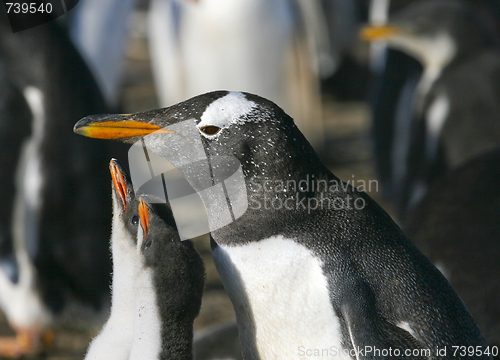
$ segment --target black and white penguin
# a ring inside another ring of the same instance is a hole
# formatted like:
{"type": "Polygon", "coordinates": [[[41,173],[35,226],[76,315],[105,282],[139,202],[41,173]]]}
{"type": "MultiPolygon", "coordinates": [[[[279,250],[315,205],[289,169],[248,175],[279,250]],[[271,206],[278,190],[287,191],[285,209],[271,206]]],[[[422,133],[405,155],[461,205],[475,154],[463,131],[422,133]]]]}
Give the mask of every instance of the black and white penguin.
{"type": "Polygon", "coordinates": [[[2,11],[0,18],[0,159],[2,192],[0,198],[2,204],[0,224],[0,307],[17,334],[17,338],[0,338],[0,356],[15,356],[40,350],[42,333],[56,321],[73,311],[76,305],[99,311],[108,306],[111,264],[109,256],[109,226],[111,222],[111,208],[106,164],[110,157],[109,152],[119,156],[124,149],[97,142],[90,144],[79,139],[68,129],[76,120],[89,113],[106,111],[103,100],[89,71],[62,28],[54,21],[16,33],[12,32],[6,14],[2,11]]]}
{"type": "Polygon", "coordinates": [[[500,212],[500,150],[497,149],[480,155],[435,181],[425,196],[409,215],[403,227],[405,233],[410,239],[442,272],[463,300],[476,321],[488,344],[492,346],[500,346],[500,265],[498,260],[500,256],[500,224],[498,220],[500,212]]]}
{"type": "Polygon", "coordinates": [[[388,70],[385,87],[380,89],[375,110],[375,141],[380,151],[377,158],[382,179],[389,189],[389,197],[396,205],[403,217],[409,207],[422,197],[430,183],[448,169],[454,168],[481,153],[500,145],[500,127],[497,120],[500,110],[497,104],[500,93],[497,85],[500,67],[498,33],[491,9],[488,13],[481,7],[488,5],[462,1],[441,0],[413,2],[391,17],[388,25],[367,27],[361,34],[367,40],[386,40],[390,48],[403,52],[407,55],[389,54],[401,64],[388,70]],[[404,60],[406,56],[413,57],[413,61],[404,60]],[[395,95],[391,88],[400,92],[395,95]]]}
{"type": "Polygon", "coordinates": [[[141,226],[137,236],[136,260],[134,269],[133,290],[135,294],[134,305],[133,338],[129,360],[144,359],[181,360],[193,358],[193,323],[200,310],[204,284],[204,268],[202,260],[190,240],[181,240],[179,236],[171,209],[165,202],[147,204],[141,196],[139,207],[140,222],[141,226]]]}
{"type": "Polygon", "coordinates": [[[137,235],[139,224],[139,202],[136,198],[130,178],[124,167],[117,160],[112,159],[109,166],[113,182],[112,191],[113,212],[111,246],[113,266],[111,296],[111,312],[109,318],[99,334],[90,344],[85,359],[89,360],[114,359],[128,359],[130,352],[133,336],[134,302],[135,294],[133,284],[136,257],[137,235]]]}
{"type": "MultiPolygon", "coordinates": [[[[236,92],[218,91],[201,95],[171,107],[130,115],[94,115],[80,120],[75,126],[75,132],[86,136],[119,139],[129,144],[142,139],[147,149],[159,153],[186,140],[184,148],[178,146],[169,161],[186,164],[193,151],[200,143],[209,168],[205,173],[218,174],[228,166],[219,159],[236,159],[241,165],[243,183],[234,182],[237,177],[212,179],[216,204],[205,202],[211,225],[224,224],[212,227],[211,238],[214,261],[235,309],[244,359],[298,359],[308,355],[329,358],[370,358],[376,355],[414,358],[438,358],[443,348],[457,345],[487,347],[473,319],[461,300],[443,276],[415,247],[386,213],[367,195],[340,181],[322,164],[310,145],[289,117],[273,103],[255,95],[236,92]],[[236,213],[242,204],[248,204],[247,211],[236,213]],[[232,222],[225,222],[227,213],[231,215],[232,222]],[[370,349],[381,353],[365,353],[370,349]]],[[[185,172],[192,184],[207,183],[192,173],[185,172]]],[[[490,358],[479,354],[476,358],[490,358]]]]}

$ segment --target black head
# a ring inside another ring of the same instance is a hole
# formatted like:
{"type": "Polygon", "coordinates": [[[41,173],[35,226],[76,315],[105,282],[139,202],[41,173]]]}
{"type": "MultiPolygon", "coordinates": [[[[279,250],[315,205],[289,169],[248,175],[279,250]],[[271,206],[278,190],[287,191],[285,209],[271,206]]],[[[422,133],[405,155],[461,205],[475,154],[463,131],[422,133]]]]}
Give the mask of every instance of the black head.
{"type": "MultiPolygon", "coordinates": [[[[222,241],[222,233],[218,233],[220,229],[239,231],[239,222],[257,222],[262,226],[262,220],[258,214],[260,208],[253,207],[252,198],[267,199],[269,195],[293,202],[293,198],[314,197],[312,186],[301,189],[304,181],[311,182],[315,179],[336,179],[321,162],[308,142],[288,115],[274,103],[255,95],[237,92],[217,91],[198,96],[168,108],[129,115],[114,115],[93,116],[82,119],[75,126],[75,132],[86,136],[120,140],[127,143],[143,144],[151,151],[170,161],[200,195],[200,190],[213,189],[224,181],[228,195],[212,192],[217,195],[203,200],[209,219],[211,234],[216,241],[222,241]],[[287,192],[261,185],[267,183],[275,184],[279,181],[296,186],[295,190],[287,192]]],[[[293,211],[283,207],[279,209],[268,209],[269,215],[266,220],[282,224],[286,218],[309,215],[300,206],[293,211]]],[[[142,148],[138,148],[138,154],[144,153],[142,148]]]]}
{"type": "Polygon", "coordinates": [[[122,164],[115,159],[111,159],[109,166],[113,183],[112,190],[114,212],[114,216],[119,218],[127,230],[132,236],[135,240],[140,222],[138,208],[139,202],[135,195],[130,176],[122,164]]]}
{"type": "Polygon", "coordinates": [[[76,133],[90,137],[119,140],[126,143],[135,143],[142,137],[148,135],[150,147],[168,147],[175,139],[184,141],[184,148],[180,148],[175,154],[180,156],[188,152],[196,141],[201,144],[208,157],[234,157],[242,164],[245,175],[257,174],[266,177],[282,176],[284,170],[288,173],[292,171],[291,164],[298,164],[297,168],[304,169],[314,166],[322,168],[322,165],[310,145],[295,125],[292,119],[280,108],[270,101],[255,95],[237,92],[217,91],[201,95],[167,108],[129,115],[92,115],[81,120],[73,127],[76,133]],[[191,129],[184,131],[178,130],[181,123],[191,124],[191,129]],[[301,154],[300,158],[294,158],[292,154],[301,154]]]}
{"type": "Polygon", "coordinates": [[[192,328],[192,323],[199,312],[204,284],[204,267],[201,259],[194,247],[192,242],[188,240],[181,241],[175,225],[173,215],[169,206],[165,203],[146,203],[141,197],[138,209],[140,217],[141,230],[138,236],[138,250],[143,258],[142,264],[146,268],[152,269],[154,274],[154,281],[157,292],[158,305],[160,310],[164,326],[167,332],[167,324],[176,327],[185,325],[192,328]]]}

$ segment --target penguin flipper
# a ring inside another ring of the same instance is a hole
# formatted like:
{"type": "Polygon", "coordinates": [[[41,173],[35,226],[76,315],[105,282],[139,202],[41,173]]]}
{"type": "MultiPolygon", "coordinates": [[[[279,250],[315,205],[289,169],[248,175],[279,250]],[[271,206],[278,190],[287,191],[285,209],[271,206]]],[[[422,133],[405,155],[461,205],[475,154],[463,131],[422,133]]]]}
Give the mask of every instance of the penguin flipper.
{"type": "Polygon", "coordinates": [[[344,321],[343,325],[344,327],[343,331],[347,346],[355,350],[363,350],[358,355],[357,359],[368,359],[377,358],[398,359],[402,358],[414,360],[421,359],[426,359],[431,355],[431,350],[416,338],[407,330],[409,324],[403,323],[399,324],[395,324],[384,317],[376,307],[375,297],[366,283],[361,286],[350,288],[355,290],[350,292],[351,295],[344,299],[345,301],[341,308],[341,317],[344,321]]]}
{"type": "Polygon", "coordinates": [[[427,359],[428,357],[424,355],[426,351],[432,351],[427,348],[407,331],[379,317],[375,322],[368,318],[361,319],[361,316],[357,316],[357,320],[351,317],[344,317],[346,321],[347,330],[350,340],[350,348],[357,350],[361,350],[357,359],[369,359],[382,357],[389,359],[400,359],[403,355],[405,359],[410,359],[414,360],[421,359],[427,359]],[[405,354],[411,354],[406,357],[405,354]]]}

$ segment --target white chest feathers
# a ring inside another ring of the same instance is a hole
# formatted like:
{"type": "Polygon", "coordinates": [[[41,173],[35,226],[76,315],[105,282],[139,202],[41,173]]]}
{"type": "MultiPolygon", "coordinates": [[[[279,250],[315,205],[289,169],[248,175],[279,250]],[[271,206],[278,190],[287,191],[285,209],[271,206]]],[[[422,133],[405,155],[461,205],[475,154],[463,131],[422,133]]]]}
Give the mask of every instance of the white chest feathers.
{"type": "Polygon", "coordinates": [[[321,260],[313,256],[307,248],[282,236],[276,236],[257,242],[241,246],[216,248],[213,253],[215,263],[236,312],[242,348],[245,359],[281,359],[328,358],[343,359],[339,353],[341,341],[339,320],[334,313],[330,300],[327,280],[323,273],[321,260]]]}
{"type": "Polygon", "coordinates": [[[142,359],[158,359],[161,349],[161,321],[157,307],[155,290],[153,286],[153,273],[151,269],[144,269],[136,274],[135,285],[134,287],[136,291],[132,350],[129,360],[142,359]]]}
{"type": "Polygon", "coordinates": [[[153,270],[145,266],[144,259],[140,254],[141,250],[141,244],[144,239],[144,235],[141,227],[139,227],[138,236],[136,270],[134,278],[134,288],[135,294],[134,311],[133,340],[131,352],[129,360],[158,359],[160,354],[162,342],[161,333],[162,324],[158,307],[156,292],[154,285],[153,270]]]}
{"type": "MultiPolygon", "coordinates": [[[[111,313],[109,318],[99,335],[93,340],[89,347],[85,360],[125,360],[129,358],[133,335],[134,305],[134,294],[133,283],[137,254],[135,246],[135,234],[131,234],[126,228],[121,217],[115,214],[113,218],[113,229],[111,242],[113,262],[112,297],[111,313]]],[[[116,209],[118,204],[114,204],[116,209]]]]}

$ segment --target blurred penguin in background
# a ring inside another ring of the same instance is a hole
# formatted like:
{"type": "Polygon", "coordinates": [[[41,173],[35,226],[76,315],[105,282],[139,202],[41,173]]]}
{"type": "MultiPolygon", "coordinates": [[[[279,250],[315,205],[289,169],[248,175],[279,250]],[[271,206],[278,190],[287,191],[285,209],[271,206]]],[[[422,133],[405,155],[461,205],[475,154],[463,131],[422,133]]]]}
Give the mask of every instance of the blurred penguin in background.
{"type": "Polygon", "coordinates": [[[429,188],[426,194],[409,215],[403,229],[412,242],[437,266],[461,297],[477,323],[488,344],[492,346],[500,346],[500,262],[500,223],[499,219],[500,209],[500,150],[497,149],[483,153],[434,182],[429,188]]]}
{"type": "MultiPolygon", "coordinates": [[[[372,43],[372,70],[375,76],[375,90],[372,95],[376,163],[386,198],[394,204],[399,211],[405,233],[420,250],[438,267],[461,297],[472,314],[490,346],[498,346],[500,339],[500,284],[498,258],[500,252],[498,216],[500,208],[498,171],[500,163],[499,145],[500,55],[497,38],[500,15],[500,2],[487,0],[478,2],[444,1],[408,1],[400,7],[400,2],[391,2],[391,7],[400,10],[390,17],[389,26],[384,26],[388,19],[380,18],[361,34],[369,40],[380,39],[388,42],[372,43]],[[386,53],[383,48],[386,44],[390,47],[386,53]],[[378,53],[377,46],[382,46],[382,52],[378,53]]],[[[387,14],[389,1],[378,0],[372,3],[385,3],[387,14]]]]}
{"type": "MultiPolygon", "coordinates": [[[[357,31],[357,3],[349,0],[151,0],[148,19],[149,39],[153,70],[160,106],[165,107],[206,92],[221,89],[241,90],[256,93],[276,102],[294,117],[302,131],[319,151],[323,146],[324,134],[320,96],[320,80],[328,78],[337,71],[357,31]]],[[[132,0],[119,3],[115,0],[100,1],[94,0],[82,0],[74,15],[70,26],[72,38],[94,72],[109,104],[114,105],[118,103],[120,78],[122,74],[124,45],[126,38],[128,21],[133,5],[132,0]]]]}
{"type": "Polygon", "coordinates": [[[0,14],[0,182],[2,186],[0,215],[0,306],[17,336],[10,338],[0,338],[0,357],[16,357],[41,351],[50,341],[50,329],[56,320],[63,319],[66,315],[75,323],[72,312],[77,306],[97,312],[108,309],[110,261],[108,243],[111,218],[110,208],[109,179],[106,167],[109,152],[119,155],[124,148],[115,144],[83,141],[72,133],[72,124],[83,115],[106,112],[104,101],[90,73],[62,28],[54,21],[16,33],[12,33],[6,14],[0,14]]]}
{"type": "Polygon", "coordinates": [[[72,40],[91,70],[107,103],[110,108],[118,108],[120,104],[121,87],[123,78],[124,56],[129,25],[129,17],[136,0],[80,0],[78,5],[70,14],[69,33],[72,40]]]}
{"type": "Polygon", "coordinates": [[[292,114],[308,139],[321,150],[324,139],[321,106],[319,94],[319,73],[332,71],[336,61],[331,54],[326,19],[320,1],[262,0],[152,0],[149,14],[150,38],[153,65],[160,106],[169,106],[194,96],[218,89],[228,89],[252,92],[274,101],[292,114]]]}
{"type": "Polygon", "coordinates": [[[495,21],[500,18],[497,4],[489,1],[476,2],[448,1],[413,1],[391,17],[389,25],[384,26],[385,19],[381,16],[362,32],[362,37],[370,41],[385,41],[392,50],[386,54],[382,52],[375,56],[372,68],[379,79],[372,101],[374,116],[374,134],[377,165],[385,195],[397,208],[403,218],[409,206],[418,202],[433,179],[485,150],[498,146],[498,128],[496,119],[499,111],[495,101],[500,95],[495,85],[498,81],[498,28],[495,21]]]}
{"type": "MultiPolygon", "coordinates": [[[[402,180],[397,178],[396,173],[400,173],[395,169],[405,162],[398,157],[406,155],[404,151],[395,152],[393,148],[400,148],[400,143],[408,146],[409,130],[404,128],[400,131],[395,130],[400,127],[408,126],[407,122],[399,120],[411,118],[413,96],[417,85],[422,73],[422,66],[416,59],[402,52],[387,47],[387,42],[377,41],[370,43],[370,66],[372,74],[372,89],[369,95],[369,102],[372,108],[374,152],[377,175],[381,182],[385,199],[397,206],[400,193],[398,185],[402,180]],[[398,131],[398,136],[393,135],[398,131]]],[[[371,26],[383,26],[388,22],[389,14],[413,2],[412,0],[395,1],[387,0],[371,0],[369,6],[368,21],[371,26]]]]}

